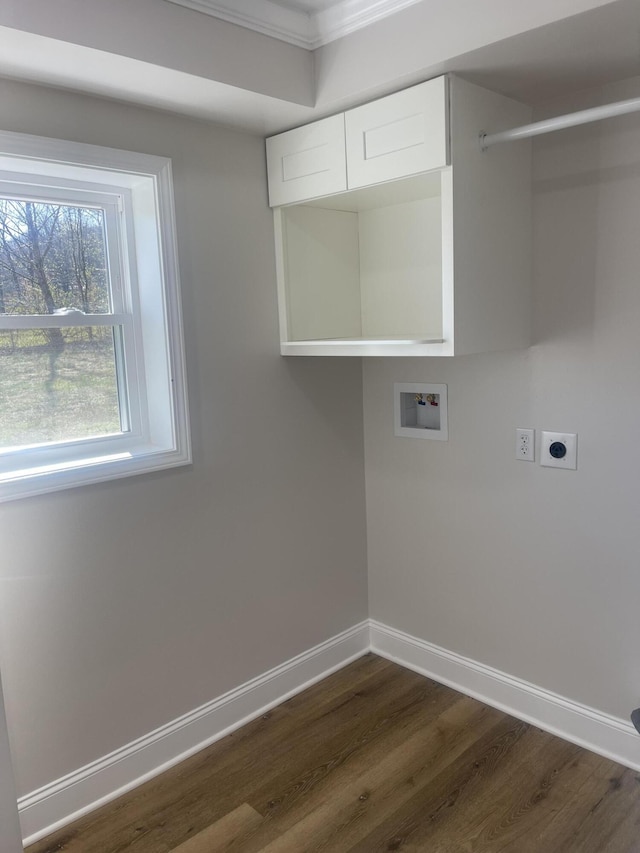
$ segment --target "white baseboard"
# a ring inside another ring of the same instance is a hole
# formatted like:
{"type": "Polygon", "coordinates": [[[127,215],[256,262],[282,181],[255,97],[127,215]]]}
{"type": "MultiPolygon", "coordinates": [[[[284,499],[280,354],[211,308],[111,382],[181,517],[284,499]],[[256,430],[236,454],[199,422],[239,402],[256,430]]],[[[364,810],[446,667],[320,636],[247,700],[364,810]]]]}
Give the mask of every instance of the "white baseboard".
{"type": "Polygon", "coordinates": [[[529,723],[633,769],[640,770],[640,737],[631,723],[580,704],[507,674],[377,622],[370,619],[371,652],[395,662],[529,723]]]}
{"type": "Polygon", "coordinates": [[[369,648],[369,627],[365,621],[170,723],[94,762],[18,800],[24,846],[32,843],[154,777],[264,713],[294,695],[365,654],[369,648]]]}
{"type": "Polygon", "coordinates": [[[365,621],[174,721],[104,757],[20,799],[18,804],[25,847],[154,777],[370,651],[588,749],[636,770],[640,770],[640,738],[630,722],[608,715],[373,620],[365,621]]]}

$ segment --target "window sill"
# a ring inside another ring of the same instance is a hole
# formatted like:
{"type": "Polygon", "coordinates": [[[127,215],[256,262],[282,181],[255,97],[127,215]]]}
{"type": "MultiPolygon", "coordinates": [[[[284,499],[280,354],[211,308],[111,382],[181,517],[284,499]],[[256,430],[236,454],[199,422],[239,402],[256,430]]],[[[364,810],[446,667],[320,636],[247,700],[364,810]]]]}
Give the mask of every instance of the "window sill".
{"type": "Polygon", "coordinates": [[[134,451],[115,453],[78,460],[15,470],[0,476],[0,502],[29,497],[78,486],[87,485],[190,464],[192,460],[190,451],[169,450],[149,446],[138,448],[134,451]]]}

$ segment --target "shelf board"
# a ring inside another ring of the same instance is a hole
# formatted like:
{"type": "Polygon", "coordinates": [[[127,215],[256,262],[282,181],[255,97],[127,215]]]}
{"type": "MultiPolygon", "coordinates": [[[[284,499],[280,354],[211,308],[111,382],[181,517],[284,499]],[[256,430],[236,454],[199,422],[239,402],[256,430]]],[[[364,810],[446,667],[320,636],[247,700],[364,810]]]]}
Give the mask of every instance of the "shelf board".
{"type": "Polygon", "coordinates": [[[281,355],[364,356],[402,356],[406,357],[427,355],[436,356],[453,356],[453,343],[440,339],[413,339],[380,337],[382,338],[338,338],[282,342],[281,347],[281,355]]]}

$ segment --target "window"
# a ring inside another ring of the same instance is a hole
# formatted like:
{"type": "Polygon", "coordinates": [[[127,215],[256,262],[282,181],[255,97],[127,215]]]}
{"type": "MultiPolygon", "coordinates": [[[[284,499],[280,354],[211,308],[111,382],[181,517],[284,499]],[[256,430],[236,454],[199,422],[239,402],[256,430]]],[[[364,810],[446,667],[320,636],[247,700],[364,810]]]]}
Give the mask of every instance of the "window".
{"type": "Polygon", "coordinates": [[[4,500],[191,462],[170,164],[165,158],[16,134],[0,133],[0,499],[4,500]]]}

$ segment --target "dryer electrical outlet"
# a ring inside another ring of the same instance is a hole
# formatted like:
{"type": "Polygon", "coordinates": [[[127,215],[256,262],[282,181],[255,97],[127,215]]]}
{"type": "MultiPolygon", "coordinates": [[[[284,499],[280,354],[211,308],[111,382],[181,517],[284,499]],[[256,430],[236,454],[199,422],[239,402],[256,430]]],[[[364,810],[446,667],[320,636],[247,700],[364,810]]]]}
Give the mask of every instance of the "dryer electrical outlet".
{"type": "Polygon", "coordinates": [[[553,467],[577,470],[577,434],[562,433],[542,431],[541,437],[540,454],[540,465],[548,467],[553,467]]]}

